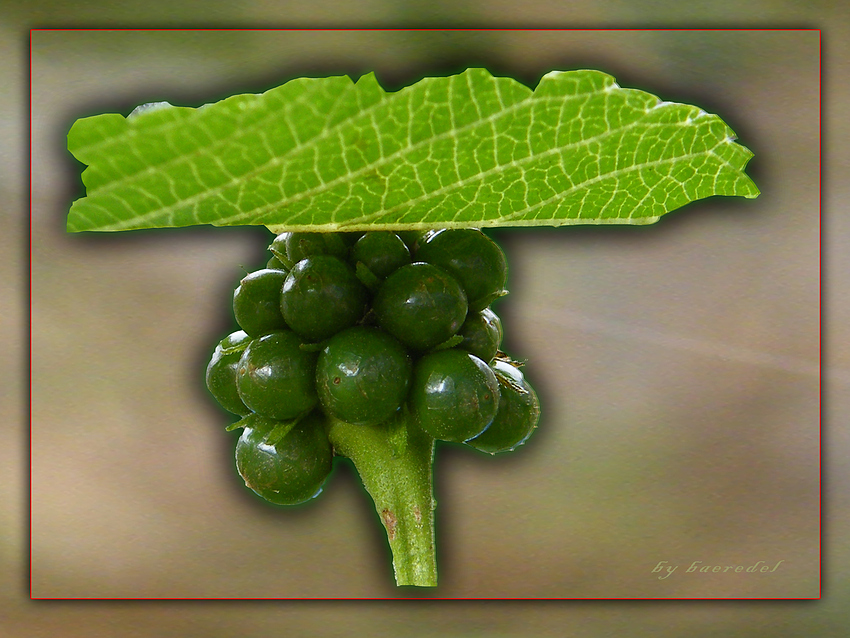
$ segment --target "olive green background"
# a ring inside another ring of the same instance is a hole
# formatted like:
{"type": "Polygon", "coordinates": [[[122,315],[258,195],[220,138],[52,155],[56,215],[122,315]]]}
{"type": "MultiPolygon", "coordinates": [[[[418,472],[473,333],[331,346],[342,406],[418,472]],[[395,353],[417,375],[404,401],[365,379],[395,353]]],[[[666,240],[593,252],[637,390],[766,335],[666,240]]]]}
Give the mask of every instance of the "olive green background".
{"type": "MultiPolygon", "coordinates": [[[[827,536],[826,601],[776,603],[382,602],[28,602],[29,548],[35,598],[472,597],[566,598],[811,597],[819,596],[819,34],[811,32],[131,32],[34,33],[32,67],[32,528],[28,544],[26,429],[12,428],[3,452],[3,499],[2,524],[2,624],[17,635],[301,635],[384,634],[469,636],[572,635],[831,635],[850,619],[836,615],[836,598],[847,591],[847,551],[836,533],[827,536]],[[396,591],[378,519],[349,467],[340,467],[317,502],[292,511],[256,501],[235,476],[228,422],[202,389],[203,366],[215,341],[231,329],[230,296],[243,270],[262,264],[268,236],[260,230],[198,228],[113,234],[66,235],[63,216],[80,191],[79,166],[64,150],[64,135],[75,118],[158,100],[193,106],[239,92],[259,92],[293,77],[374,71],[387,89],[477,65],[533,83],[549,69],[597,68],[669,100],[694,103],[721,115],[756,154],[749,171],[764,192],[758,200],[715,199],[688,207],[647,228],[621,228],[500,231],[511,269],[510,294],[500,305],[509,353],[524,358],[546,409],[540,430],[524,449],[506,458],[489,458],[449,447],[439,449],[436,473],[441,586],[434,592],[396,591]],[[693,560],[713,565],[754,563],[782,563],[773,574],[684,574],[693,560]],[[666,580],[651,571],[660,560],[681,566],[666,580]]],[[[828,427],[847,409],[850,379],[845,327],[850,305],[837,289],[849,230],[838,209],[845,185],[836,185],[823,229],[828,323],[823,412],[828,427]]],[[[484,16],[514,26],[510,3],[473,3],[460,15],[447,3],[434,3],[422,14],[378,1],[334,7],[335,24],[381,10],[388,25],[449,15],[459,20],[484,16]]],[[[530,3],[555,19],[528,23],[612,25],[650,15],[621,2],[575,4],[568,14],[554,4],[530,3]]],[[[836,462],[847,435],[827,427],[823,449],[830,482],[824,509],[834,524],[846,520],[846,469],[836,462]]],[[[27,256],[17,210],[27,182],[3,176],[4,254],[27,256]]],[[[2,50],[25,66],[26,32],[43,14],[11,5],[3,29],[2,50]]],[[[3,95],[6,164],[20,167],[27,141],[9,121],[26,115],[24,96],[3,95]]],[[[242,18],[255,26],[315,23],[303,7],[287,14],[266,3],[244,3],[242,18]]],[[[25,318],[12,309],[20,267],[10,264],[4,284],[3,327],[25,327],[25,318]]],[[[24,411],[25,379],[3,387],[3,411],[10,423],[24,411]]],[[[197,12],[228,27],[224,2],[188,7],[178,26],[197,12]]],[[[810,23],[811,9],[773,2],[796,25],[810,23]]],[[[846,138],[846,123],[835,118],[825,125],[826,137],[846,138]]],[[[845,99],[846,88],[836,79],[826,82],[827,99],[845,99]]],[[[838,148],[826,175],[837,180],[847,151],[838,148]]],[[[20,352],[2,353],[12,375],[21,375],[20,352]]],[[[97,14],[84,3],[72,17],[89,25],[97,14]]],[[[676,20],[676,4],[661,2],[652,9],[676,20]]],[[[830,37],[839,72],[842,29],[830,37]]],[[[3,68],[10,83],[24,81],[21,69],[3,68]]],[[[60,3],[40,3],[51,17],[60,3]]],[[[838,11],[820,4],[825,20],[838,11]]]]}

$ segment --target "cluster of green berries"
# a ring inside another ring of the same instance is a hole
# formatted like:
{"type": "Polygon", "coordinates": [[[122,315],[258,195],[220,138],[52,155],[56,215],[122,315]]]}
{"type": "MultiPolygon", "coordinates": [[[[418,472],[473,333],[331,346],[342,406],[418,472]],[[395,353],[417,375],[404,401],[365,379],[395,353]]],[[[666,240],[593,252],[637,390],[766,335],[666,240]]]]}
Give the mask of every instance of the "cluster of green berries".
{"type": "Polygon", "coordinates": [[[461,443],[490,454],[509,451],[524,443],[538,423],[538,398],[515,364],[500,351],[503,326],[489,304],[504,294],[507,270],[504,254],[497,244],[476,228],[419,232],[314,233],[288,232],[277,236],[269,248],[273,255],[266,267],[244,276],[233,295],[233,311],[240,329],[219,342],[206,369],[206,386],[223,408],[244,418],[232,427],[244,428],[236,448],[236,466],[249,488],[273,503],[296,504],[316,496],[330,473],[334,451],[326,435],[333,418],[365,428],[377,427],[403,413],[411,427],[419,427],[434,439],[461,443]]]}

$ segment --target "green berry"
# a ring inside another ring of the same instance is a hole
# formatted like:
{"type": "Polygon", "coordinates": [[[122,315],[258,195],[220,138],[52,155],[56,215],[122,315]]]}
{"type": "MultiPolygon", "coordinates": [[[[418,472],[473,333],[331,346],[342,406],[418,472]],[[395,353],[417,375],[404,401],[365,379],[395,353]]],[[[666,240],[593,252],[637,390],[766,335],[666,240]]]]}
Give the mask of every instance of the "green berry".
{"type": "Polygon", "coordinates": [[[498,382],[492,369],[479,358],[462,350],[449,349],[434,352],[424,356],[415,365],[410,397],[411,407],[422,429],[435,439],[456,442],[462,442],[478,435],[490,425],[497,411],[499,398],[498,382]]]}
{"type": "Polygon", "coordinates": [[[411,263],[410,251],[398,235],[391,232],[377,231],[379,232],[368,232],[358,239],[353,248],[352,255],[353,261],[363,263],[378,279],[383,279],[399,268],[411,263]]]}
{"type": "Polygon", "coordinates": [[[241,399],[238,393],[236,379],[238,363],[244,350],[252,339],[243,331],[238,331],[229,335],[218,344],[207,366],[205,374],[205,380],[207,388],[220,405],[226,410],[237,415],[244,416],[252,412],[241,399]]]}
{"type": "Polygon", "coordinates": [[[242,279],[234,293],[233,302],[234,315],[239,326],[249,335],[253,337],[258,337],[271,331],[285,328],[286,324],[280,308],[281,290],[288,274],[282,270],[268,269],[263,269],[251,273],[242,279]]]}
{"type": "Polygon", "coordinates": [[[466,293],[470,310],[477,311],[486,307],[505,292],[507,269],[504,253],[496,243],[477,229],[446,229],[429,234],[416,252],[416,259],[436,265],[450,272],[460,283],[466,293]]]}
{"type": "Polygon", "coordinates": [[[477,312],[470,312],[458,333],[462,336],[463,340],[458,347],[474,354],[484,361],[490,363],[500,348],[503,336],[501,322],[498,316],[489,307],[477,312]]]}
{"type": "Polygon", "coordinates": [[[484,432],[475,438],[466,442],[471,447],[490,454],[511,451],[525,443],[532,434],[539,420],[540,410],[538,397],[519,369],[509,363],[498,360],[491,365],[499,382],[500,397],[498,410],[492,423],[484,432]]]}
{"type": "Polygon", "coordinates": [[[296,264],[287,276],[283,286],[280,304],[283,315],[288,326],[302,337],[310,341],[321,341],[348,327],[353,326],[364,316],[368,294],[351,267],[339,259],[329,255],[317,255],[304,259],[296,264]]]}
{"type": "Polygon", "coordinates": [[[316,382],[320,403],[327,413],[343,421],[357,425],[375,425],[388,419],[394,414],[405,400],[408,390],[412,367],[411,361],[404,347],[392,336],[376,328],[356,326],[339,333],[330,339],[318,358],[316,376],[316,382]]]}
{"type": "Polygon", "coordinates": [[[243,431],[237,443],[235,453],[237,469],[248,487],[268,501],[282,505],[297,505],[318,496],[332,469],[333,452],[324,428],[323,417],[320,412],[314,412],[293,425],[256,415],[247,418],[243,431]],[[283,431],[283,436],[276,441],[283,431]]]}
{"type": "Polygon", "coordinates": [[[387,278],[379,290],[373,302],[373,309],[380,326],[409,347],[417,351],[426,351],[444,342],[457,333],[465,319],[467,311],[466,295],[457,281],[445,271],[433,265],[424,263],[414,263],[399,268],[387,278]]]}
{"type": "Polygon", "coordinates": [[[242,354],[237,369],[237,386],[239,395],[246,406],[256,413],[273,419],[286,420],[299,417],[313,409],[318,401],[315,386],[315,365],[317,354],[301,348],[301,339],[292,331],[284,330],[270,333],[251,342],[242,354]]]}
{"type": "Polygon", "coordinates": [[[285,238],[286,254],[289,260],[294,264],[308,257],[319,255],[333,255],[344,259],[348,253],[348,246],[339,233],[285,232],[285,238]]]}

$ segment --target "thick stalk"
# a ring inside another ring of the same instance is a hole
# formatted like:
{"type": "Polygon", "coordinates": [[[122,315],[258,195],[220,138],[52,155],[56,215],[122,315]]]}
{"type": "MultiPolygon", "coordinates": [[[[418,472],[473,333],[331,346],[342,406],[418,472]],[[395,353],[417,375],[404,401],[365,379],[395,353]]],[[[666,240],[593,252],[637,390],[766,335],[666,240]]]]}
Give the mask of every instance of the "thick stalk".
{"type": "Polygon", "coordinates": [[[437,585],[437,574],[434,535],[434,502],[432,486],[434,440],[416,427],[411,427],[410,416],[400,410],[398,417],[390,422],[377,427],[359,426],[333,420],[328,434],[336,453],[352,459],[366,489],[372,497],[379,517],[386,531],[393,557],[396,585],[432,587],[437,585]]]}

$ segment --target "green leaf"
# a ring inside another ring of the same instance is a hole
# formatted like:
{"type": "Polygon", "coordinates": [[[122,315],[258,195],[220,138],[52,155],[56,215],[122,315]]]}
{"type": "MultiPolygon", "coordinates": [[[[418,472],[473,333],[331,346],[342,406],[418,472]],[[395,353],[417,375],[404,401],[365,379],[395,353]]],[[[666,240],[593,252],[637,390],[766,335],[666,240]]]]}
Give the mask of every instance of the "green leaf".
{"type": "Polygon", "coordinates": [[[128,117],[109,113],[76,121],[68,134],[69,151],[88,167],[82,173],[88,196],[73,202],[68,221],[68,231],[105,231],[197,225],[266,225],[273,229],[322,231],[477,226],[523,226],[614,223],[647,224],[691,201],[715,195],[756,197],[760,191],[743,171],[753,153],[735,142],[734,132],[718,117],[693,106],[663,102],[647,92],[620,88],[611,76],[597,71],[550,72],[533,91],[511,78],[496,78],[483,69],[470,69],[458,75],[425,79],[395,93],[385,93],[371,73],[354,82],[346,76],[296,79],[260,95],[239,95],[196,109],[162,103],[138,108],[128,117]]]}

